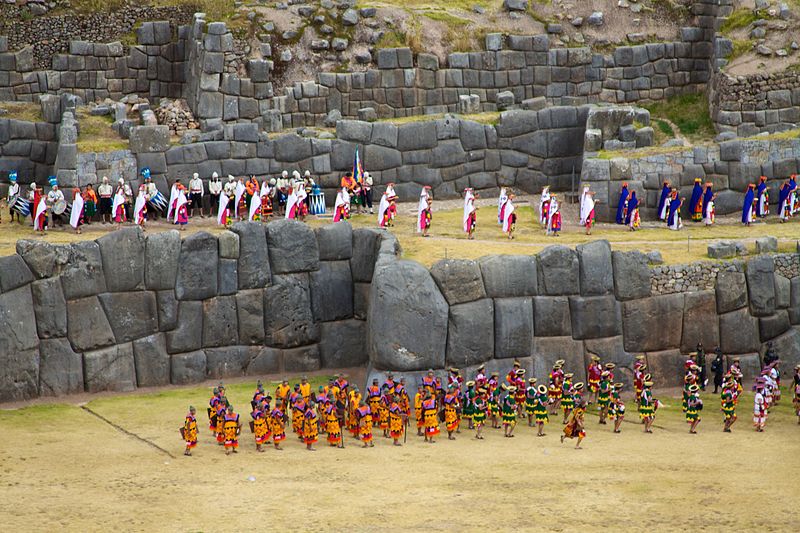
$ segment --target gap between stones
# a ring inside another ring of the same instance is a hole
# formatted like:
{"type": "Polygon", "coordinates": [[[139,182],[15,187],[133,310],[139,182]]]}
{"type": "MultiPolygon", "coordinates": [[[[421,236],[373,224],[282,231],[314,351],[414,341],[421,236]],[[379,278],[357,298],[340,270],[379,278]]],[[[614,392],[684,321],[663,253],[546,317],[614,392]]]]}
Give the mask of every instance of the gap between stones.
{"type": "Polygon", "coordinates": [[[134,438],[148,445],[165,454],[175,460],[175,456],[167,450],[159,446],[153,442],[138,435],[113,422],[91,409],[85,405],[78,406],[83,410],[104,422],[123,434],[134,438]]]}

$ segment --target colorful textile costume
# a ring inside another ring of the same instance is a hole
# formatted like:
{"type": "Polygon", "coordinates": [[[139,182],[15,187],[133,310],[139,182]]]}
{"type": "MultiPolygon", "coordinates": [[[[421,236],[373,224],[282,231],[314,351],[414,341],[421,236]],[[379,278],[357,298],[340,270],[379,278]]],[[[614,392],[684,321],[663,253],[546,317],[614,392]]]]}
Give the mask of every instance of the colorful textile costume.
{"type": "Polygon", "coordinates": [[[191,449],[197,447],[198,432],[197,421],[195,416],[190,413],[185,418],[183,434],[187,449],[191,449]]]}

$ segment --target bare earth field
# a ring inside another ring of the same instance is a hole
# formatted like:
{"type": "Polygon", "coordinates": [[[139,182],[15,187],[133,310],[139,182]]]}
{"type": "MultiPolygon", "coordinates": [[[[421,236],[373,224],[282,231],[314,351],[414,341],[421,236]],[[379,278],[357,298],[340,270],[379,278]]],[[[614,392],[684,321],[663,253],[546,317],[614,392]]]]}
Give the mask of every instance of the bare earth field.
{"type": "MultiPolygon", "coordinates": [[[[666,407],[658,411],[654,435],[643,434],[632,400],[628,400],[628,416],[621,434],[612,434],[612,425],[598,426],[596,416],[587,416],[587,437],[580,451],[569,441],[559,444],[560,420],[551,421],[544,438],[535,438],[535,430],[519,425],[514,439],[504,439],[499,430],[486,429],[486,440],[477,442],[465,425],[455,442],[443,438],[429,446],[412,434],[401,449],[377,435],[375,448],[363,449],[349,437],[343,450],[329,448],[321,441],[313,454],[290,435],[281,452],[270,449],[258,455],[246,422],[253,381],[230,384],[228,394],[244,421],[240,453],[226,457],[208,433],[205,406],[212,385],[94,398],[85,407],[139,437],[128,435],[73,403],[44,403],[0,412],[0,465],[1,522],[5,531],[230,531],[253,530],[311,531],[348,529],[357,531],[482,530],[490,523],[498,530],[578,530],[797,531],[800,525],[796,507],[799,500],[800,429],[787,398],[771,412],[765,434],[755,434],[750,423],[752,395],[743,397],[738,410],[740,418],[731,434],[723,433],[717,397],[707,393],[698,435],[690,435],[680,409],[680,401],[656,390],[666,407]],[[189,402],[197,407],[201,441],[193,457],[184,457],[178,430],[189,402]]],[[[273,391],[276,382],[264,382],[273,391]]]]}

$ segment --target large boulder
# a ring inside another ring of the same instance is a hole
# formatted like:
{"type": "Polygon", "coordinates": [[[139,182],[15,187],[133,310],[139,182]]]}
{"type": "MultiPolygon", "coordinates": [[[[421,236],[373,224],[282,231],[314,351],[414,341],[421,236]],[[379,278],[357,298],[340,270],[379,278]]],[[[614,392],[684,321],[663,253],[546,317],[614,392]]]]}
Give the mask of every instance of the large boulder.
{"type": "Polygon", "coordinates": [[[496,358],[512,358],[527,357],[532,354],[534,330],[533,315],[533,305],[531,297],[519,297],[515,298],[503,298],[494,300],[495,357],[496,358]]]}
{"type": "Polygon", "coordinates": [[[681,349],[685,353],[695,351],[698,342],[702,343],[706,351],[710,351],[719,345],[719,330],[716,309],[716,298],[713,290],[693,292],[685,293],[681,349]]]}
{"type": "Polygon", "coordinates": [[[136,378],[133,349],[131,343],[127,343],[93,351],[85,352],[83,356],[84,380],[85,388],[87,392],[113,391],[117,392],[130,391],[136,389],[136,378]]]}
{"type": "Polygon", "coordinates": [[[575,296],[569,298],[572,332],[572,336],[576,339],[587,339],[609,337],[618,335],[622,333],[622,323],[620,311],[620,304],[611,296],[595,296],[589,297],[575,296]]]}
{"type": "Polygon", "coordinates": [[[219,261],[217,273],[218,273],[218,286],[217,290],[219,295],[231,295],[236,294],[239,289],[238,259],[221,259],[219,261]]]}
{"type": "Polygon", "coordinates": [[[182,241],[175,287],[176,297],[180,300],[202,300],[216,295],[218,287],[218,243],[214,236],[205,232],[199,232],[189,236],[182,241]]]}
{"type": "Polygon", "coordinates": [[[182,301],[178,303],[177,326],[173,331],[168,331],[166,335],[167,349],[170,354],[199,350],[202,346],[203,334],[203,303],[199,301],[182,301]]]}
{"type": "Polygon", "coordinates": [[[612,251],[612,260],[614,275],[614,292],[617,299],[621,301],[647,297],[651,295],[650,273],[647,256],[641,252],[637,251],[626,252],[612,251]]]}
{"type": "Polygon", "coordinates": [[[791,293],[789,311],[788,309],[791,324],[800,324],[800,277],[796,277],[791,279],[791,293]]]}
{"type": "Polygon", "coordinates": [[[67,323],[66,304],[59,276],[35,281],[31,285],[36,326],[39,338],[43,339],[67,336],[67,323]]]}
{"type": "Polygon", "coordinates": [[[773,258],[768,255],[761,255],[748,260],[746,271],[747,285],[750,304],[751,314],[760,317],[768,316],[774,313],[775,307],[774,264],[773,258]]]}
{"type": "Polygon", "coordinates": [[[323,261],[319,263],[319,270],[309,273],[311,296],[311,301],[314,320],[322,322],[352,318],[353,314],[353,286],[349,261],[323,261]]]}
{"type": "Polygon", "coordinates": [[[745,275],[739,272],[722,271],[717,274],[715,291],[716,297],[717,313],[722,314],[747,306],[747,287],[745,275]]]}
{"type": "Polygon", "coordinates": [[[558,360],[565,360],[565,371],[574,373],[573,382],[585,382],[585,369],[584,365],[583,348],[581,341],[575,340],[570,336],[563,337],[538,337],[534,339],[533,366],[533,373],[539,383],[546,383],[553,364],[558,360]]]}
{"type": "Polygon", "coordinates": [[[206,376],[206,353],[202,350],[192,351],[194,352],[175,354],[171,356],[170,367],[170,380],[173,385],[184,385],[202,382],[206,376]]]}
{"type": "Polygon", "coordinates": [[[588,339],[584,340],[584,349],[586,356],[584,362],[584,368],[588,367],[591,355],[597,355],[604,363],[611,362],[616,364],[615,375],[615,380],[621,382],[627,386],[631,386],[633,379],[633,372],[632,367],[635,359],[633,354],[625,350],[623,338],[620,334],[620,336],[598,339],[588,339]]]}
{"type": "Polygon", "coordinates": [[[48,242],[28,240],[18,240],[16,246],[16,252],[20,255],[35,277],[40,279],[50,277],[58,274],[61,270],[70,260],[70,247],[67,245],[54,245],[48,242]]]}
{"type": "Polygon", "coordinates": [[[146,241],[145,266],[145,283],[147,288],[151,290],[171,290],[175,288],[178,268],[178,262],[181,249],[181,239],[178,230],[172,230],[159,233],[148,234],[146,241]]]}
{"type": "Polygon", "coordinates": [[[533,298],[534,306],[534,315],[535,335],[539,337],[562,336],[569,336],[572,332],[569,299],[565,296],[539,296],[533,298]]]}
{"type": "Polygon", "coordinates": [[[248,347],[240,346],[229,346],[222,348],[209,348],[205,349],[206,355],[206,377],[218,379],[218,378],[243,376],[249,361],[250,352],[248,347]]]}
{"type": "Polygon", "coordinates": [[[63,267],[61,277],[64,296],[68,300],[99,294],[106,291],[106,283],[103,271],[102,258],[98,244],[93,241],[83,241],[70,244],[69,263],[63,267]]]}
{"type": "Polygon", "coordinates": [[[366,347],[367,331],[367,323],[360,320],[343,320],[339,321],[325,322],[320,325],[321,333],[319,347],[322,368],[343,368],[364,366],[368,360],[368,355],[366,347]]]}
{"type": "Polygon", "coordinates": [[[296,348],[283,350],[283,364],[286,372],[311,372],[321,369],[321,362],[319,344],[308,345],[296,348]]]}
{"type": "Polygon", "coordinates": [[[269,256],[273,272],[279,274],[313,271],[319,269],[319,255],[317,242],[314,232],[308,225],[297,221],[283,219],[269,223],[266,227],[269,256]]]}
{"type": "MultiPolygon", "coordinates": [[[[362,320],[366,320],[369,307],[369,303],[371,284],[369,283],[354,283],[353,290],[353,317],[362,320]]],[[[352,261],[351,263],[351,270],[352,268],[352,261]]]]}
{"type": "Polygon", "coordinates": [[[573,295],[580,294],[579,276],[580,272],[579,261],[577,252],[565,246],[555,245],[546,248],[538,254],[538,270],[539,294],[546,295],[573,295]]]}
{"type": "Polygon", "coordinates": [[[445,361],[447,365],[461,368],[494,358],[494,307],[492,299],[482,299],[474,301],[450,306],[449,310],[447,344],[445,361]]]}
{"type": "Polygon", "coordinates": [[[581,296],[592,296],[609,294],[614,291],[614,280],[611,249],[609,242],[605,240],[598,240],[576,246],[580,268],[580,282],[581,296]]]}
{"type": "Polygon", "coordinates": [[[239,236],[238,275],[238,289],[244,289],[263,288],[271,283],[268,248],[264,226],[257,222],[238,222],[232,226],[232,231],[239,236]]]}
{"type": "Polygon", "coordinates": [[[741,354],[754,352],[759,350],[760,346],[758,324],[758,319],[750,315],[747,309],[741,309],[731,312],[719,315],[719,324],[720,346],[723,353],[730,354],[741,354]]]}
{"type": "Polygon", "coordinates": [[[353,255],[353,229],[349,222],[341,222],[320,227],[315,230],[318,245],[320,261],[334,261],[350,259],[353,255]]]}
{"type": "Polygon", "coordinates": [[[129,341],[150,335],[158,331],[158,315],[155,295],[151,292],[145,291],[135,291],[137,292],[114,293],[105,293],[98,296],[112,329],[117,344],[129,341]]]}
{"type": "Polygon", "coordinates": [[[83,372],[83,358],[81,354],[75,352],[66,338],[56,338],[54,339],[44,339],[40,342],[39,351],[40,355],[39,376],[39,391],[42,396],[58,396],[69,394],[80,393],[84,391],[83,372]]]}
{"type": "Polygon", "coordinates": [[[677,387],[683,384],[685,358],[678,349],[670,350],[648,352],[646,356],[648,371],[652,376],[656,388],[666,388],[677,387]]]}
{"type": "Polygon", "coordinates": [[[273,276],[273,285],[264,290],[264,324],[266,344],[275,347],[290,348],[319,341],[320,332],[318,324],[314,321],[311,305],[311,299],[308,274],[304,273],[295,274],[277,275],[273,276]]]}
{"type": "Polygon", "coordinates": [[[775,314],[768,317],[763,317],[759,318],[759,332],[761,342],[766,342],[784,333],[790,329],[790,323],[787,310],[778,310],[775,314]]]}
{"type": "Polygon", "coordinates": [[[167,352],[164,334],[161,333],[138,339],[133,342],[133,348],[137,387],[162,386],[170,383],[170,357],[167,352]]]}
{"type": "Polygon", "coordinates": [[[623,302],[622,307],[622,315],[625,349],[632,352],[651,351],[661,351],[681,347],[683,320],[684,296],[680,293],[676,293],[623,302]]]}
{"type": "Polygon", "coordinates": [[[421,265],[415,262],[400,260],[386,265],[376,271],[372,282],[368,318],[370,333],[369,346],[371,363],[377,368],[405,371],[429,368],[441,368],[444,364],[446,349],[448,305],[428,271],[421,265]]]}
{"type": "Polygon", "coordinates": [[[362,282],[366,283],[371,282],[381,240],[381,234],[376,230],[364,228],[358,228],[353,231],[351,266],[352,277],[355,282],[362,282]]]}
{"type": "Polygon", "coordinates": [[[204,347],[232,346],[238,343],[238,326],[236,302],[235,296],[220,296],[203,301],[203,331],[202,335],[204,347]]]}
{"type": "Polygon", "coordinates": [[[142,288],[144,281],[145,259],[145,251],[146,241],[142,229],[138,226],[121,228],[105,235],[96,240],[101,254],[106,280],[106,287],[109,292],[130,291],[142,288]]]}
{"type": "Polygon", "coordinates": [[[264,323],[264,291],[260,289],[241,290],[235,295],[236,301],[239,343],[245,345],[262,344],[265,338],[264,323]]]}
{"type": "Polygon", "coordinates": [[[68,337],[75,351],[82,352],[93,350],[114,344],[115,339],[110,325],[97,296],[90,296],[85,298],[67,302],[67,313],[68,337]]]}
{"type": "Polygon", "coordinates": [[[537,260],[535,256],[519,255],[492,255],[481,257],[478,261],[480,267],[484,285],[487,296],[491,298],[500,298],[526,296],[538,295],[537,269],[537,260]]]}
{"type": "Polygon", "coordinates": [[[430,271],[440,290],[450,305],[458,304],[478,300],[486,297],[480,267],[476,261],[464,259],[445,259],[439,261],[432,266],[430,271]]]}
{"type": "Polygon", "coordinates": [[[39,392],[39,340],[37,336],[31,289],[25,286],[0,294],[0,332],[3,332],[0,338],[0,402],[25,400],[38,396],[39,392]]]}
{"type": "Polygon", "coordinates": [[[800,328],[794,326],[782,335],[772,340],[774,350],[781,360],[781,366],[785,375],[791,369],[800,363],[800,328]]]}
{"type": "Polygon", "coordinates": [[[15,254],[10,256],[0,257],[0,292],[8,292],[31,282],[34,280],[33,275],[24,260],[19,255],[15,254]]]}
{"type": "Polygon", "coordinates": [[[776,273],[774,282],[776,306],[777,309],[785,309],[790,307],[791,303],[791,281],[787,278],[776,273]]]}

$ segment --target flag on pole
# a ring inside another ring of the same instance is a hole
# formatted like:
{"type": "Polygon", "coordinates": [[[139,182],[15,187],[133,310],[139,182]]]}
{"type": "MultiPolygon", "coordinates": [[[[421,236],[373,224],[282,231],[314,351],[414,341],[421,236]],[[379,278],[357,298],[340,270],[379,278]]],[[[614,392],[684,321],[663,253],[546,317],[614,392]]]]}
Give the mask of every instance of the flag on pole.
{"type": "Polygon", "coordinates": [[[363,180],[363,168],[359,154],[358,145],[355,151],[352,175],[356,182],[360,184],[363,180]]]}

